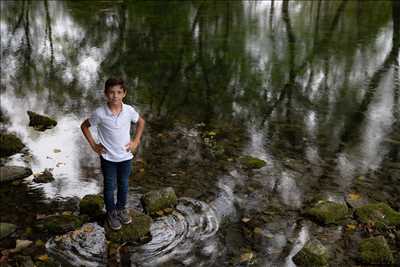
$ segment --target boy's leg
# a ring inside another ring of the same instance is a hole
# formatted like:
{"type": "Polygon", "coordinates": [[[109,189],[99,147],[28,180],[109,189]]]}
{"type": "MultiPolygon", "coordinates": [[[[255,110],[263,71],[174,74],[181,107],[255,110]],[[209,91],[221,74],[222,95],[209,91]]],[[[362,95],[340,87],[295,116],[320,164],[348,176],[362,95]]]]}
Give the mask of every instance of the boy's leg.
{"type": "Polygon", "coordinates": [[[131,173],[131,160],[126,160],[128,161],[118,162],[117,177],[118,190],[117,193],[117,200],[116,207],[118,212],[119,218],[121,223],[125,224],[129,224],[131,221],[131,219],[126,209],[125,208],[127,202],[128,188],[128,183],[129,177],[131,173]]]}
{"type": "Polygon", "coordinates": [[[111,212],[111,211],[116,209],[114,199],[114,195],[115,185],[117,177],[117,163],[105,160],[104,158],[100,157],[101,159],[101,168],[104,180],[103,181],[104,188],[103,190],[104,200],[107,212],[111,212]]]}
{"type": "Polygon", "coordinates": [[[120,162],[118,163],[117,176],[118,192],[117,190],[117,199],[116,208],[119,209],[124,209],[126,205],[127,202],[128,184],[129,177],[131,173],[131,160],[127,160],[127,161],[120,162]]]}
{"type": "Polygon", "coordinates": [[[107,219],[111,228],[117,230],[121,228],[121,225],[118,219],[116,208],[114,201],[114,193],[115,185],[117,177],[117,163],[105,160],[101,157],[101,169],[103,174],[104,180],[104,188],[103,192],[104,198],[107,214],[107,219]]]}

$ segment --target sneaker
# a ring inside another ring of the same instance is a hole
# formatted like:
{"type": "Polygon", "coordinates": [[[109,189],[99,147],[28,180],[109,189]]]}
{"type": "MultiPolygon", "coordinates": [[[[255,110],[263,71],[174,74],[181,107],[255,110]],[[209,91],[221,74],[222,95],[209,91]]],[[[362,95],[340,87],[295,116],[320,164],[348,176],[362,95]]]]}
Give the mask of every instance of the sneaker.
{"type": "Polygon", "coordinates": [[[120,209],[122,210],[117,210],[118,217],[120,222],[123,224],[130,224],[132,221],[131,217],[130,217],[127,209],[120,209]]]}
{"type": "Polygon", "coordinates": [[[116,230],[122,229],[121,228],[121,224],[118,217],[119,217],[116,210],[114,210],[112,211],[107,213],[107,220],[109,225],[111,229],[116,230]]]}

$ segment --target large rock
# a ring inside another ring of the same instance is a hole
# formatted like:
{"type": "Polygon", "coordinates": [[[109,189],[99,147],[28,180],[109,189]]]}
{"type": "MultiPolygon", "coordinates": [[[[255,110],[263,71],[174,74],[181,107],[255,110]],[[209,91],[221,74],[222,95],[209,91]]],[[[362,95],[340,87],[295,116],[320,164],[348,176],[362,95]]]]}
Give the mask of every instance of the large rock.
{"type": "Polygon", "coordinates": [[[56,126],[57,124],[57,122],[53,119],[46,116],[41,115],[31,111],[27,111],[29,118],[29,126],[35,127],[33,128],[40,131],[43,131],[47,129],[50,129],[56,126]]]}
{"type": "Polygon", "coordinates": [[[161,210],[175,207],[177,203],[177,198],[174,189],[170,187],[168,187],[163,189],[159,190],[150,191],[143,195],[142,200],[143,205],[145,210],[147,214],[154,215],[157,211],[161,211],[161,210]]]}
{"type": "Polygon", "coordinates": [[[293,261],[296,265],[301,266],[311,266],[315,267],[324,266],[328,266],[329,258],[328,252],[326,248],[322,245],[320,241],[319,241],[315,239],[308,241],[302,249],[293,257],[293,261]]]}
{"type": "Polygon", "coordinates": [[[314,206],[306,211],[306,214],[310,216],[320,223],[325,224],[334,224],[340,222],[340,220],[342,220],[347,216],[349,211],[347,205],[344,203],[338,203],[330,201],[320,200],[322,201],[317,202],[314,206]]]}
{"type": "Polygon", "coordinates": [[[71,215],[54,215],[47,217],[40,220],[36,222],[34,226],[37,230],[45,232],[52,234],[63,234],[67,232],[71,231],[81,226],[83,223],[81,218],[77,216],[71,215]]]}
{"type": "Polygon", "coordinates": [[[132,222],[127,225],[122,225],[122,228],[120,230],[116,231],[109,228],[108,224],[106,224],[106,235],[107,239],[113,242],[118,243],[130,242],[131,243],[136,243],[148,238],[150,234],[150,228],[152,221],[151,217],[143,213],[133,210],[129,210],[129,213],[132,218],[132,222]]]}
{"type": "Polygon", "coordinates": [[[16,225],[8,223],[4,223],[0,222],[0,239],[2,239],[10,235],[15,232],[17,228],[16,225]]]}
{"type": "Polygon", "coordinates": [[[378,236],[362,240],[359,248],[361,261],[366,264],[371,265],[393,264],[394,260],[393,255],[387,243],[386,239],[382,236],[378,236]]]}
{"type": "Polygon", "coordinates": [[[104,202],[103,198],[101,195],[97,195],[91,194],[93,195],[87,195],[83,197],[79,204],[80,210],[80,214],[85,214],[89,216],[90,217],[95,218],[104,214],[103,210],[104,202]]]}
{"type": "Polygon", "coordinates": [[[46,244],[46,247],[50,255],[62,262],[66,262],[70,266],[89,266],[87,267],[96,266],[106,266],[106,262],[107,248],[104,228],[95,223],[87,223],[80,228],[62,235],[50,238],[46,244]]]}
{"type": "Polygon", "coordinates": [[[36,175],[35,173],[34,177],[33,182],[38,183],[48,183],[54,181],[55,179],[53,175],[50,171],[50,170],[46,168],[44,171],[36,175]]]}
{"type": "Polygon", "coordinates": [[[28,168],[19,166],[1,166],[0,169],[0,185],[1,183],[10,182],[16,180],[22,179],[32,175],[32,170],[28,168]]]}
{"type": "Polygon", "coordinates": [[[386,229],[387,227],[398,226],[400,225],[400,213],[395,211],[391,207],[386,204],[381,202],[382,203],[370,204],[366,205],[356,209],[355,212],[356,217],[360,222],[376,226],[379,229],[386,229]]]}
{"type": "Polygon", "coordinates": [[[245,169],[258,169],[264,167],[266,164],[267,163],[263,160],[255,157],[249,156],[242,156],[240,159],[240,161],[242,165],[245,169]]]}
{"type": "Polygon", "coordinates": [[[7,157],[19,152],[23,147],[24,149],[24,145],[22,142],[18,137],[13,134],[7,133],[0,133],[0,157],[7,157]]]}

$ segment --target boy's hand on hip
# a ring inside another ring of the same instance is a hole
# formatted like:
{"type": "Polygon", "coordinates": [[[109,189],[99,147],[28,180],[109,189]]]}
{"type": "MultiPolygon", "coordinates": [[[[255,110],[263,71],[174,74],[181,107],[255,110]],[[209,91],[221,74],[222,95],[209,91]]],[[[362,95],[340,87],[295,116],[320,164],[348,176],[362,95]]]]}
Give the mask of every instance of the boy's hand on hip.
{"type": "Polygon", "coordinates": [[[99,144],[95,144],[93,148],[94,151],[99,155],[106,153],[106,150],[104,146],[100,143],[99,144]]]}
{"type": "Polygon", "coordinates": [[[139,142],[137,141],[130,141],[129,143],[125,145],[126,151],[131,151],[133,153],[136,151],[139,144],[139,142]]]}

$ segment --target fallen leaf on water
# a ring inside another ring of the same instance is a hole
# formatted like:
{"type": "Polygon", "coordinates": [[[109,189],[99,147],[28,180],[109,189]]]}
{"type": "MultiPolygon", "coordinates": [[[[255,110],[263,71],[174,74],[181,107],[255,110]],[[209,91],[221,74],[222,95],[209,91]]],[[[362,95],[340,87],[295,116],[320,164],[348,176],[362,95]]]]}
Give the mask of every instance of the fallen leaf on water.
{"type": "Polygon", "coordinates": [[[62,151],[59,149],[54,149],[53,152],[56,153],[60,153],[62,151]]]}
{"type": "Polygon", "coordinates": [[[249,218],[245,218],[247,217],[244,218],[243,217],[241,221],[245,223],[249,222],[251,219],[249,218]]]}
{"type": "Polygon", "coordinates": [[[255,228],[253,229],[255,230],[253,230],[255,234],[260,235],[264,232],[263,231],[261,228],[257,227],[255,228]]]}
{"type": "Polygon", "coordinates": [[[243,254],[240,256],[240,260],[241,264],[242,262],[246,262],[252,260],[254,257],[254,253],[252,252],[248,252],[243,254]]]}
{"type": "Polygon", "coordinates": [[[43,214],[36,214],[36,219],[42,219],[47,217],[47,215],[43,214]]]}
{"type": "Polygon", "coordinates": [[[47,254],[43,254],[45,255],[38,256],[37,259],[41,261],[45,262],[49,260],[49,258],[47,254]]]}
{"type": "Polygon", "coordinates": [[[170,213],[174,210],[171,208],[165,208],[163,211],[166,213],[170,213]]]}
{"type": "Polygon", "coordinates": [[[164,212],[160,210],[161,211],[157,211],[156,214],[160,216],[161,216],[165,213],[164,212]]]}
{"type": "Polygon", "coordinates": [[[361,199],[361,195],[357,193],[351,192],[353,193],[349,193],[348,195],[349,199],[353,201],[357,201],[357,200],[361,199]]]}
{"type": "Polygon", "coordinates": [[[350,230],[355,230],[357,226],[356,224],[347,224],[346,227],[347,230],[352,231],[350,230]]]}
{"type": "Polygon", "coordinates": [[[72,215],[72,211],[65,211],[61,213],[63,214],[61,215],[72,215]]]}

